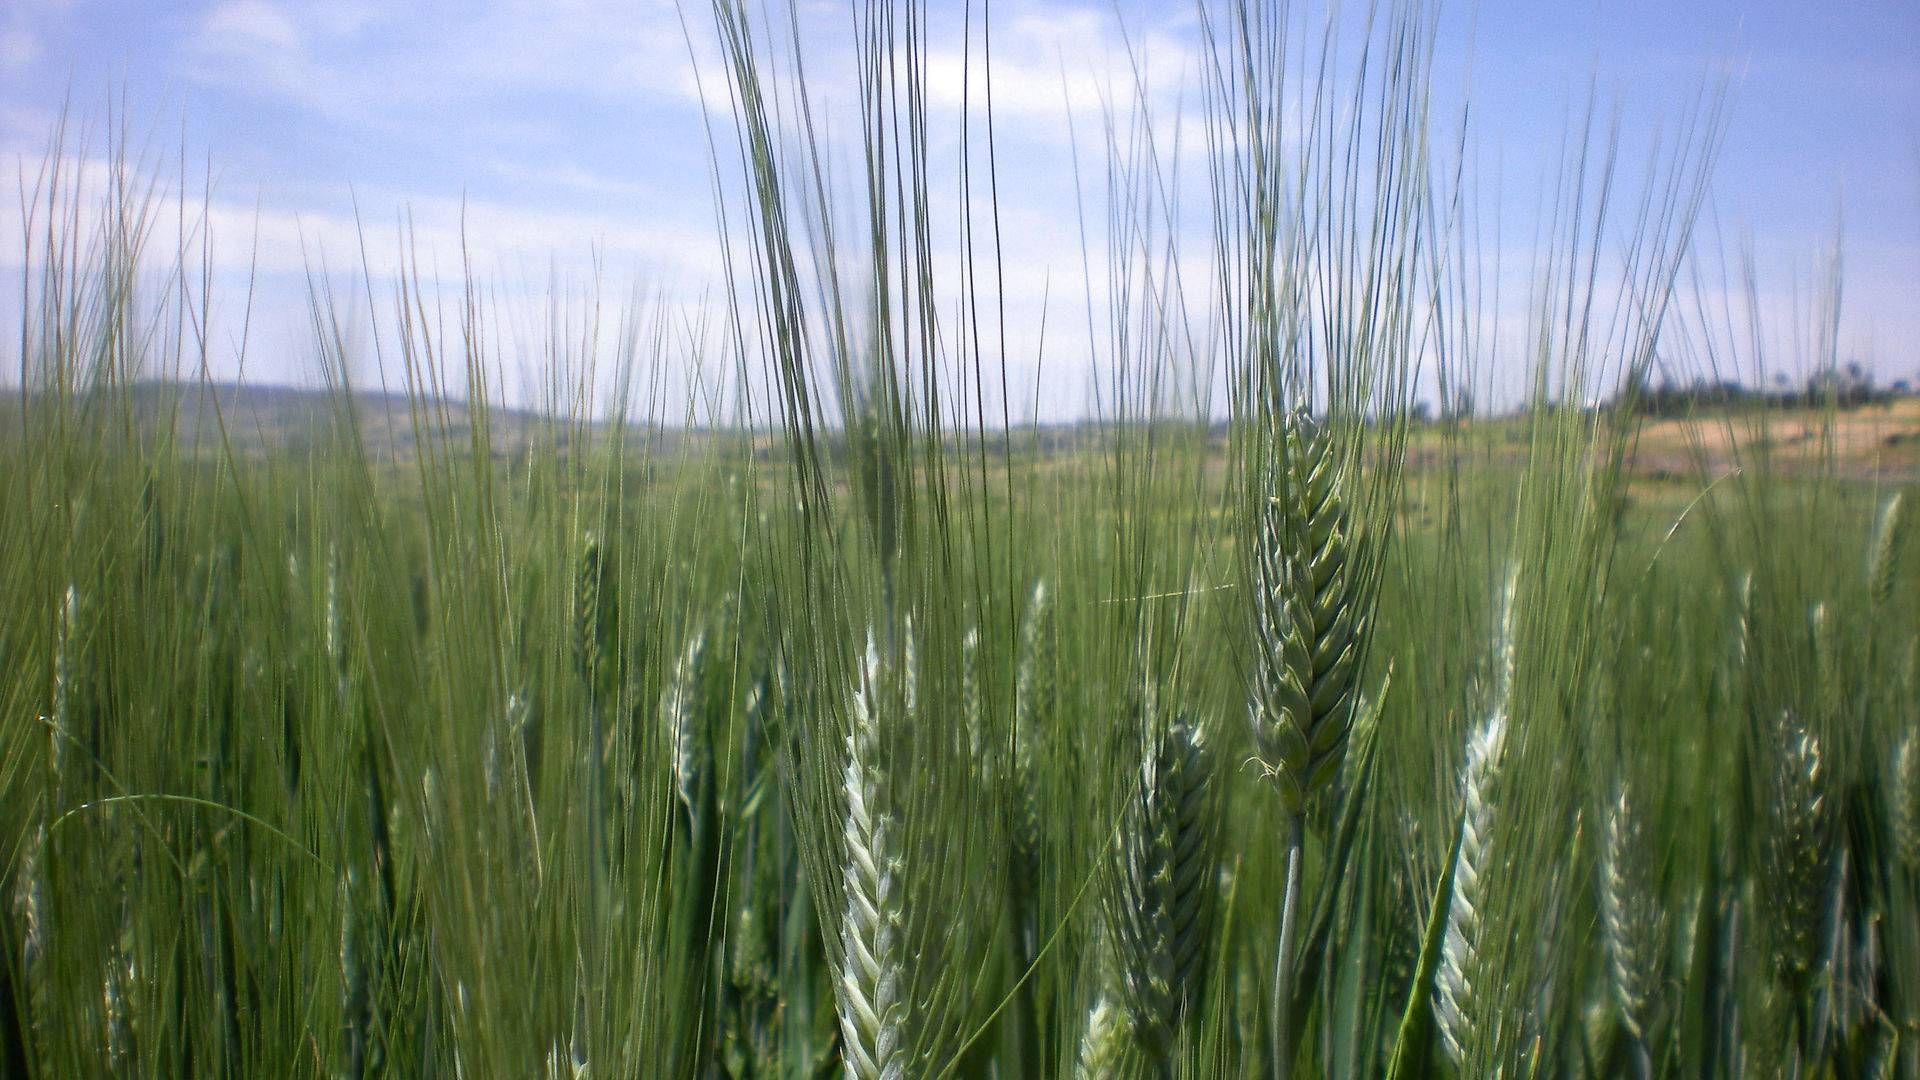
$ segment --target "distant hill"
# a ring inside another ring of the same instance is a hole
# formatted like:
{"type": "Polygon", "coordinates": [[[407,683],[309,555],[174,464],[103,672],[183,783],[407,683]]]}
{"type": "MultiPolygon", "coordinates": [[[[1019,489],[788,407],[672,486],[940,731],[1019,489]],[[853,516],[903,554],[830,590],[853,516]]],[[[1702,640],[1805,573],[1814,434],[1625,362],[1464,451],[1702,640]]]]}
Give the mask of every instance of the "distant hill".
{"type": "MultiPolygon", "coordinates": [[[[261,384],[146,381],[126,389],[142,425],[157,425],[172,417],[181,444],[213,451],[221,445],[223,431],[236,453],[251,456],[308,449],[342,436],[343,396],[324,388],[261,384]]],[[[522,453],[534,442],[563,447],[584,431],[599,437],[608,434],[608,423],[597,418],[580,427],[570,418],[536,410],[495,406],[487,408],[490,446],[496,459],[522,453]]],[[[414,405],[405,394],[357,388],[351,396],[351,410],[369,454],[407,456],[415,444],[414,405]]],[[[1002,435],[989,435],[986,441],[991,454],[1032,450],[1044,455],[1070,453],[1098,444],[1101,423],[1078,421],[1015,429],[1010,448],[1002,435]]],[[[743,438],[738,429],[657,425],[635,421],[626,428],[626,443],[664,453],[698,450],[743,438]]],[[[441,400],[424,405],[422,435],[462,442],[471,435],[472,411],[463,400],[441,400]]],[[[779,455],[785,442],[777,428],[758,428],[746,438],[754,453],[762,458],[779,455]]],[[[0,390],[0,433],[18,427],[20,392],[0,390]]],[[[830,458],[845,451],[835,434],[826,433],[820,446],[830,458]]]]}
{"type": "MultiPolygon", "coordinates": [[[[1755,433],[1747,421],[1764,413],[1771,429],[1767,440],[1777,464],[1794,472],[1812,468],[1830,451],[1840,476],[1906,481],[1920,479],[1920,397],[1887,395],[1862,405],[1832,411],[1770,403],[1758,413],[1743,407],[1731,411],[1748,419],[1728,425],[1723,410],[1703,405],[1697,417],[1645,416],[1626,465],[1635,474],[1660,478],[1724,472],[1738,460],[1733,441],[1744,442],[1755,433]]],[[[226,439],[236,454],[251,458],[323,447],[344,435],[343,396],[323,388],[225,383],[151,382],[136,383],[127,391],[139,424],[150,432],[171,417],[182,448],[216,454],[226,439]]],[[[473,411],[464,401],[444,400],[425,405],[416,429],[413,403],[403,394],[361,389],[351,395],[351,407],[364,448],[376,459],[408,459],[416,448],[416,432],[457,447],[472,436],[473,411]]],[[[489,445],[496,460],[523,456],[534,445],[565,450],[573,440],[587,433],[596,441],[612,435],[602,420],[584,424],[532,409],[488,407],[489,445]]],[[[779,431],[671,427],[635,422],[625,428],[626,445],[671,455],[730,446],[765,459],[783,456],[784,438],[779,431]]],[[[1081,420],[987,435],[984,448],[991,457],[1037,455],[1046,459],[1096,450],[1102,445],[1101,424],[1081,420]]],[[[1517,466],[1525,459],[1525,418],[1513,414],[1467,421],[1468,441],[1517,466]]],[[[1417,420],[1408,447],[1407,466],[1415,471],[1438,467],[1450,452],[1442,442],[1446,424],[1417,420]]],[[[22,413],[20,392],[0,390],[0,434],[16,430],[22,413]]],[[[1226,424],[1210,424],[1207,437],[1218,455],[1228,453],[1226,424]]],[[[831,460],[846,454],[844,441],[828,431],[818,447],[831,460]]]]}
{"type": "MultiPolygon", "coordinates": [[[[423,405],[417,430],[413,403],[402,393],[357,389],[349,398],[324,388],[252,384],[148,381],[134,384],[126,390],[139,423],[149,431],[171,420],[181,444],[213,450],[229,439],[235,452],[247,456],[307,449],[344,436],[348,408],[368,451],[376,455],[409,454],[419,433],[428,437],[462,442],[472,434],[473,410],[462,400],[439,400],[423,405]]],[[[578,429],[570,420],[533,410],[490,406],[486,414],[494,457],[523,452],[535,439],[565,444],[578,429]]],[[[679,448],[690,439],[716,438],[717,434],[634,423],[628,430],[627,439],[663,450],[679,448]]],[[[0,431],[17,427],[22,402],[19,391],[0,392],[0,431]]],[[[588,430],[605,431],[605,425],[597,421],[587,425],[588,430]]]]}

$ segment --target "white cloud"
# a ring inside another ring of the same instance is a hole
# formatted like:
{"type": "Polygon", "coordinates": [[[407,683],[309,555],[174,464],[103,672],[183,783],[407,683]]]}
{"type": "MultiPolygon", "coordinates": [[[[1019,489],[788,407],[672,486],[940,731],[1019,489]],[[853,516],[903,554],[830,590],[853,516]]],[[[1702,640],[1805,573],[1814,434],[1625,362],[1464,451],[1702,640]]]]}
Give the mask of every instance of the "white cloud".
{"type": "Polygon", "coordinates": [[[181,52],[186,74],[195,82],[300,105],[334,122],[357,128],[377,128],[396,111],[459,107],[479,99],[534,94],[565,94],[624,101],[686,103],[699,100],[687,43],[673,0],[497,0],[452,8],[452,13],[435,17],[359,4],[295,5],[264,0],[230,0],[209,11],[181,52]]]}
{"type": "Polygon", "coordinates": [[[0,11],[0,69],[7,69],[6,74],[0,77],[0,86],[6,86],[15,76],[24,76],[29,68],[46,55],[46,40],[50,31],[56,30],[72,5],[70,0],[10,0],[0,11]]]}
{"type": "Polygon", "coordinates": [[[693,103],[698,99],[677,6],[669,0],[500,0],[481,7],[473,21],[445,27],[452,57],[459,69],[486,83],[530,89],[565,90],[599,96],[636,93],[693,103]]]}
{"type": "Polygon", "coordinates": [[[15,27],[0,30],[0,64],[15,68],[22,68],[34,62],[41,55],[37,36],[26,28],[15,27]]]}
{"type": "Polygon", "coordinates": [[[58,125],[59,114],[51,109],[26,104],[0,103],[0,161],[11,164],[14,158],[38,157],[38,149],[29,153],[28,148],[42,146],[58,125]]]}
{"type": "Polygon", "coordinates": [[[660,194],[645,184],[566,162],[533,163],[510,157],[499,157],[487,164],[487,169],[492,175],[515,184],[546,190],[559,190],[575,194],[636,200],[657,200],[660,194]]]}
{"type": "Polygon", "coordinates": [[[284,11],[266,0],[232,0],[213,9],[201,24],[199,35],[203,46],[216,55],[244,56],[259,51],[282,54],[300,52],[302,45],[301,33],[294,22],[284,11]]]}
{"type": "MultiPolygon", "coordinates": [[[[1201,71],[1198,44],[1187,19],[1158,11],[1122,26],[1111,10],[1102,7],[1032,3],[995,17],[990,70],[995,125],[1022,136],[1060,145],[1068,141],[1069,121],[1094,130],[1111,114],[1124,129],[1134,108],[1144,105],[1151,116],[1170,118],[1184,92],[1191,97],[1201,71]]],[[[937,36],[925,55],[926,99],[932,109],[952,116],[969,104],[984,118],[988,65],[978,26],[972,27],[973,40],[962,46],[957,25],[937,36]]]]}
{"type": "MultiPolygon", "coordinates": [[[[596,262],[615,277],[646,274],[674,281],[716,281],[720,270],[718,244],[697,208],[693,214],[635,216],[531,207],[506,202],[445,197],[410,199],[375,189],[363,193],[362,206],[383,208],[358,221],[348,209],[272,207],[218,191],[209,202],[202,199],[197,181],[189,177],[187,196],[168,186],[157,190],[145,207],[165,243],[151,251],[157,265],[172,257],[174,222],[186,220],[190,231],[211,238],[212,269],[218,273],[302,274],[325,263],[332,272],[360,271],[363,241],[372,273],[383,278],[398,272],[402,228],[424,265],[459,267],[463,249],[479,275],[489,277],[534,264],[572,276],[583,276],[596,262]]],[[[76,212],[80,237],[89,238],[103,225],[107,194],[118,182],[116,169],[106,158],[66,156],[61,162],[64,213],[76,212]]],[[[21,237],[26,223],[18,200],[0,200],[0,236],[21,237]]],[[[0,245],[0,269],[20,270],[22,253],[18,244],[0,245]]],[[[128,177],[128,191],[144,190],[141,178],[128,177]]],[[[36,157],[23,149],[12,156],[31,165],[36,157]]],[[[45,209],[36,205],[28,211],[44,221],[45,209]]]]}
{"type": "Polygon", "coordinates": [[[309,52],[311,36],[288,9],[267,0],[232,0],[209,11],[183,46],[186,74],[196,82],[227,88],[258,97],[295,102],[336,121],[353,117],[359,102],[343,96],[342,82],[316,62],[309,52]]]}

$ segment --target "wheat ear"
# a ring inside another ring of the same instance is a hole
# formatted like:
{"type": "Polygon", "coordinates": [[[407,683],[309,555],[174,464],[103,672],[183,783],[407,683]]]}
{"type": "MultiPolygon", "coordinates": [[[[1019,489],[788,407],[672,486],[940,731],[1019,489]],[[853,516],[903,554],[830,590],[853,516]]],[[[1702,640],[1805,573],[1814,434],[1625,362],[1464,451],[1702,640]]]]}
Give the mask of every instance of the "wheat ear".
{"type": "Polygon", "coordinates": [[[843,790],[846,806],[844,830],[844,911],[841,923],[842,960],[836,986],[843,1061],[848,1080],[897,1080],[904,1076],[907,1055],[903,1042],[905,1004],[902,993],[900,880],[895,859],[885,773],[876,759],[883,701],[880,683],[883,673],[871,633],[860,681],[853,693],[843,790]]]}
{"type": "Polygon", "coordinates": [[[1079,1046],[1074,1072],[1075,1080],[1110,1080],[1120,1075],[1129,1033],[1125,1012],[1103,995],[1089,1011],[1079,1046]]]}
{"type": "Polygon", "coordinates": [[[1151,736],[1128,810],[1129,820],[1116,852],[1115,885],[1106,915],[1114,948],[1116,988],[1142,1048],[1157,1062],[1170,1054],[1182,1015],[1198,996],[1205,967],[1217,870],[1213,849],[1211,754],[1201,729],[1183,716],[1174,718],[1157,737],[1151,736]]]}
{"type": "MultiPolygon", "coordinates": [[[[1045,857],[1045,837],[1036,772],[1040,738],[1051,721],[1056,703],[1055,662],[1055,641],[1049,592],[1044,578],[1034,585],[1023,621],[1015,690],[1015,725],[1011,772],[1011,878],[1016,896],[1029,906],[1037,890],[1045,857]]],[[[1031,961],[1037,946],[1030,919],[1024,919],[1020,931],[1024,960],[1031,961]]]]}
{"type": "Polygon", "coordinates": [[[136,1020],[129,997],[134,987],[138,986],[140,974],[134,952],[131,885],[123,886],[118,929],[103,973],[102,990],[104,1029],[103,1043],[111,1074],[124,1075],[129,1072],[135,1052],[136,1020]]]}
{"type": "Polygon", "coordinates": [[[1481,906],[1484,898],[1482,879],[1491,868],[1492,834],[1496,823],[1492,789],[1499,770],[1507,724],[1504,712],[1491,715],[1471,736],[1461,778],[1462,801],[1461,831],[1440,966],[1435,1014],[1445,1048],[1457,1067],[1464,1067],[1477,1016],[1474,1000],[1477,967],[1483,950],[1481,906]]]}
{"type": "Polygon", "coordinates": [[[706,771],[698,725],[699,696],[708,635],[704,627],[695,627],[670,671],[660,699],[659,710],[661,729],[666,741],[675,793],[686,814],[690,827],[699,825],[700,789],[706,771]]]}
{"type": "Polygon", "coordinates": [[[1892,596],[1899,551],[1904,533],[1903,497],[1897,491],[1885,500],[1878,515],[1869,550],[1866,571],[1871,595],[1876,607],[1884,607],[1892,596]]]}
{"type": "Polygon", "coordinates": [[[1257,760],[1279,791],[1287,818],[1284,845],[1285,887],[1281,902],[1271,1013],[1275,1042],[1274,1075],[1282,1080],[1288,1075],[1292,1052],[1287,1008],[1293,977],[1293,950],[1303,873],[1303,812],[1307,802],[1337,775],[1352,728],[1359,657],[1372,610],[1373,590],[1346,506],[1346,466],[1330,433],[1302,410],[1279,423],[1256,517],[1250,587],[1256,656],[1248,708],[1257,760]]]}
{"type": "Polygon", "coordinates": [[[66,744],[71,737],[71,708],[74,641],[79,614],[80,599],[75,586],[69,583],[63,594],[57,627],[53,692],[52,696],[50,744],[52,773],[57,790],[64,771],[66,744]]]}
{"type": "Polygon", "coordinates": [[[22,1011],[26,1016],[27,1038],[37,1054],[44,1054],[53,1018],[53,989],[47,968],[48,920],[51,914],[42,863],[46,855],[47,834],[44,824],[37,824],[23,840],[19,868],[15,879],[12,906],[20,931],[19,973],[26,990],[22,1011]]]}
{"type": "Polygon", "coordinates": [[[979,660],[980,634],[977,625],[969,627],[962,639],[960,705],[969,758],[977,768],[981,767],[985,750],[981,693],[979,683],[979,660]]]}
{"type": "Polygon", "coordinates": [[[600,642],[602,574],[600,544],[596,533],[588,532],[584,538],[575,578],[574,631],[576,654],[583,675],[590,689],[597,685],[597,676],[600,664],[600,642]]]}
{"type": "Polygon", "coordinates": [[[350,865],[340,876],[337,888],[341,917],[339,944],[339,960],[342,982],[343,1035],[348,1076],[358,1078],[366,1073],[372,1005],[367,976],[361,960],[362,945],[355,915],[359,901],[357,895],[357,875],[350,865]]]}
{"type": "MultiPolygon", "coordinates": [[[[343,621],[339,600],[339,561],[336,549],[329,543],[324,590],[324,635],[323,642],[327,658],[332,665],[337,679],[344,684],[347,661],[343,629],[343,621]]],[[[344,688],[340,693],[344,698],[344,688]]]]}
{"type": "Polygon", "coordinates": [[[1901,738],[1891,758],[1888,789],[1890,828],[1896,859],[1911,872],[1920,873],[1920,729],[1910,729],[1901,738]]]}
{"type": "Polygon", "coordinates": [[[1618,784],[1604,819],[1604,844],[1601,863],[1600,913],[1611,989],[1625,1027],[1635,1044],[1644,1076],[1651,1073],[1647,1044],[1649,1008],[1659,988],[1661,944],[1664,938],[1664,919],[1655,890],[1643,812],[1633,798],[1630,786],[1624,780],[1618,784]]]}
{"type": "Polygon", "coordinates": [[[1486,718],[1469,738],[1461,774],[1461,824],[1434,1003],[1435,1018],[1445,1049],[1457,1068],[1463,1068],[1479,1017],[1474,998],[1484,948],[1482,906],[1485,900],[1483,878],[1492,868],[1493,833],[1497,823],[1494,789],[1504,753],[1515,663],[1514,615],[1517,574],[1510,571],[1502,594],[1493,651],[1492,705],[1486,718]]]}
{"type": "Polygon", "coordinates": [[[1346,468],[1330,434],[1303,413],[1285,422],[1279,459],[1270,473],[1256,541],[1253,590],[1255,637],[1259,652],[1249,710],[1259,761],[1278,786],[1288,812],[1297,814],[1308,799],[1332,780],[1343,758],[1353,719],[1358,656],[1371,614],[1373,594],[1345,500],[1346,468]]]}
{"type": "Polygon", "coordinates": [[[1734,640],[1732,660],[1736,668],[1743,670],[1751,657],[1753,638],[1753,573],[1749,571],[1741,577],[1734,590],[1733,603],[1735,613],[1734,640]]]}
{"type": "Polygon", "coordinates": [[[909,724],[918,714],[918,694],[919,676],[918,653],[912,613],[908,612],[904,615],[898,682],[900,699],[904,717],[909,724]]]}
{"type": "Polygon", "coordinates": [[[1768,773],[1764,796],[1759,889],[1773,928],[1773,959],[1776,971],[1792,990],[1803,989],[1814,968],[1824,937],[1821,925],[1828,870],[1826,778],[1819,739],[1787,709],[1779,714],[1765,767],[1768,773]]]}

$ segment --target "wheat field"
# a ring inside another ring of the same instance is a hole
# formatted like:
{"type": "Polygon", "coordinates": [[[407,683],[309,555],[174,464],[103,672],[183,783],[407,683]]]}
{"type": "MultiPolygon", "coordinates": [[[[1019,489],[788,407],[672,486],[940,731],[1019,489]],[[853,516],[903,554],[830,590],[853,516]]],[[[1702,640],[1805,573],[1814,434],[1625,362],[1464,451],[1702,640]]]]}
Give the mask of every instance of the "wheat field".
{"type": "MultiPolygon", "coordinates": [[[[437,293],[418,273],[375,300],[391,387],[371,392],[345,297],[315,278],[311,343],[326,386],[275,402],[211,382],[193,228],[156,215],[136,164],[98,188],[62,172],[60,143],[23,183],[24,315],[0,450],[0,1074],[25,1077],[949,1077],[1920,1076],[1920,596],[1905,403],[1738,403],[1650,421],[1639,396],[1659,363],[1734,374],[1760,358],[1698,299],[1693,240],[1721,120],[1710,94],[1662,151],[1628,163],[1602,124],[1575,131],[1525,304],[1525,397],[1498,415],[1415,408],[1430,379],[1497,363],[1475,293],[1475,230],[1458,212],[1460,146],[1431,108],[1432,18],[1420,6],[1384,6],[1353,46],[1368,63],[1316,66],[1292,35],[1313,16],[1247,0],[1201,7],[1211,64],[1189,121],[1205,132],[1208,260],[1176,257],[1163,162],[1120,141],[1105,147],[1111,290],[1094,313],[1110,397],[1100,418],[1067,428],[1015,422],[980,406],[1008,363],[976,281],[997,273],[992,200],[972,200],[960,269],[934,251],[953,188],[1015,178],[928,172],[923,33],[910,0],[870,0],[847,17],[863,65],[852,183],[827,165],[801,72],[757,8],[720,0],[688,22],[719,44],[713,169],[731,285],[698,340],[634,309],[627,373],[666,370],[697,344],[749,390],[737,421],[682,427],[637,420],[622,372],[509,408],[496,392],[510,353],[475,282],[437,293]]],[[[565,359],[579,343],[556,325],[538,348],[565,359]]]]}

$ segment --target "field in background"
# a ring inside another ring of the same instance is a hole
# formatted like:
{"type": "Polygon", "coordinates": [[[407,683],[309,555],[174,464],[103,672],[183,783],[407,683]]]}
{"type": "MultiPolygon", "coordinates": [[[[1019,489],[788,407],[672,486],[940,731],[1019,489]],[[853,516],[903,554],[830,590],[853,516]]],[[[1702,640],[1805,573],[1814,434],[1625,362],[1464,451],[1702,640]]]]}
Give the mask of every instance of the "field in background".
{"type": "MultiPolygon", "coordinates": [[[[773,1075],[781,1062],[833,1067],[845,1039],[832,1020],[837,944],[807,882],[833,862],[837,747],[811,733],[804,711],[843,706],[840,644],[793,631],[794,564],[805,546],[784,459],[681,438],[624,444],[605,426],[513,415],[481,423],[506,443],[474,455],[472,417],[405,412],[427,437],[388,443],[323,396],[306,449],[247,445],[248,409],[227,409],[234,448],[173,446],[138,417],[151,392],[102,389],[89,399],[28,409],[7,443],[5,701],[11,832],[7,1051],[11,1060],[148,1074],[570,1072],[573,1062],[680,1060],[679,1072],[773,1075]]],[[[1195,1075],[1263,1075],[1271,900],[1284,878],[1267,840],[1282,828],[1246,739],[1231,535],[1214,440],[1170,425],[1152,470],[1125,464],[1147,435],[992,467],[952,536],[953,605],[916,621],[921,754],[899,812],[948,840],[968,879],[907,884],[908,918],[939,961],[933,1051],[1050,1076],[1077,1069],[1102,984],[1103,853],[1124,823],[1139,702],[1134,624],[1163,625],[1182,714],[1205,721],[1221,786],[1216,966],[1173,1053],[1195,1075]]],[[[1874,512],[1892,487],[1839,460],[1825,469],[1782,468],[1765,502],[1693,468],[1628,481],[1590,666],[1540,769],[1573,827],[1542,860],[1561,910],[1553,934],[1512,926],[1557,998],[1524,1045],[1604,1075],[1632,1044],[1608,985],[1609,779],[1625,760],[1649,790],[1641,902],[1663,913],[1647,964],[1672,986],[1723,986],[1732,1013],[1655,988],[1667,1040],[1721,1038],[1748,1072],[1780,1052],[1764,1024],[1769,947],[1739,945],[1779,916],[1737,877],[1745,821],[1740,589],[1775,591],[1789,643],[1816,599],[1838,615],[1824,773],[1825,830],[1874,828],[1880,776],[1903,795],[1882,738],[1911,747],[1911,588],[1871,600],[1874,512]]],[[[1331,802],[1309,818],[1310,836],[1347,847],[1345,876],[1321,863],[1308,878],[1358,908],[1312,930],[1317,972],[1300,1008],[1313,1026],[1352,994],[1356,1045],[1394,1048],[1458,807],[1459,748],[1486,711],[1500,581],[1529,484],[1517,419],[1414,435],[1403,530],[1379,602],[1370,812],[1344,825],[1331,802]]],[[[1871,928],[1847,994],[1898,987],[1894,909],[1855,908],[1857,884],[1815,905],[1871,928]]],[[[1895,1035],[1865,1012],[1835,1025],[1851,1055],[1893,1053],[1895,1035]]],[[[1910,416],[1904,403],[1880,417],[1766,417],[1768,431],[1910,416]]],[[[1914,581],[1920,549],[1903,545],[1890,580],[1914,581]]],[[[1817,693],[1810,673],[1777,692],[1817,693]]]]}
{"type": "MultiPolygon", "coordinates": [[[[1685,484],[1702,471],[1718,476],[1760,450],[1770,451],[1772,468],[1808,475],[1829,469],[1844,478],[1904,484],[1920,477],[1920,397],[1899,396],[1882,403],[1839,409],[1816,407],[1727,410],[1704,407],[1695,419],[1651,418],[1637,423],[1625,467],[1638,478],[1685,484]]],[[[208,454],[231,452],[249,458],[306,451],[327,437],[336,420],[340,397],[324,389],[149,383],[132,388],[133,415],[141,426],[168,427],[179,445],[208,454]]],[[[1528,441],[1525,415],[1415,423],[1409,433],[1405,467],[1414,472],[1442,469],[1450,456],[1465,453],[1508,467],[1524,464],[1528,441]]],[[[351,399],[368,453],[402,463],[414,456],[411,408],[406,395],[359,393],[351,399]]],[[[692,430],[672,424],[616,424],[589,418],[575,427],[590,440],[616,428],[632,449],[679,453],[683,448],[714,449],[732,444],[739,435],[723,430],[692,430]]],[[[520,454],[563,419],[532,410],[492,409],[488,444],[497,459],[520,454]]],[[[1044,460],[1071,456],[1088,442],[1086,424],[1062,424],[1015,430],[1007,441],[1025,459],[1044,460]]],[[[436,406],[438,424],[429,435],[452,446],[472,437],[466,404],[454,398],[436,406]]],[[[17,429],[22,412],[35,406],[16,392],[0,392],[0,430],[17,429]]],[[[752,437],[756,453],[779,454],[783,442],[765,431],[752,437]]],[[[1213,429],[1214,446],[1223,465],[1228,450],[1224,425],[1213,429]]]]}

